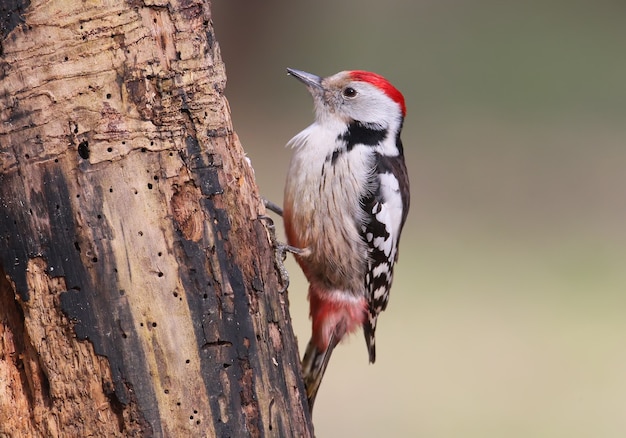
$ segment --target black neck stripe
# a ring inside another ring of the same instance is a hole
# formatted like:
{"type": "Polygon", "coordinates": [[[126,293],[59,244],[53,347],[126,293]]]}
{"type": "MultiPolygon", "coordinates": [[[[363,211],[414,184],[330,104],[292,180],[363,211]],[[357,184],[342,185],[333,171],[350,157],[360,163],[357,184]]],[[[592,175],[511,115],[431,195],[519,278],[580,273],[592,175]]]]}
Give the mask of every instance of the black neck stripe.
{"type": "Polygon", "coordinates": [[[338,136],[338,140],[345,141],[347,151],[350,151],[355,145],[360,144],[367,146],[375,146],[381,143],[387,137],[387,129],[381,128],[374,128],[358,121],[353,121],[348,126],[348,130],[338,136]]]}

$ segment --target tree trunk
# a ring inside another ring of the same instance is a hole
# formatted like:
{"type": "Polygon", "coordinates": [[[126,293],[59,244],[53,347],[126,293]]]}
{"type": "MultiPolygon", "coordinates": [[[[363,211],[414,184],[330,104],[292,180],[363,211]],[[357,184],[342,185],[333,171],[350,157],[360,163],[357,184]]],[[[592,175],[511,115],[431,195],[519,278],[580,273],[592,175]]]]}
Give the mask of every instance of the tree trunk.
{"type": "Polygon", "coordinates": [[[223,94],[225,75],[207,3],[198,0],[85,2],[77,0],[9,0],[0,5],[0,436],[69,436],[311,436],[312,427],[305,399],[296,344],[269,235],[251,168],[232,129],[227,101],[223,94]]]}

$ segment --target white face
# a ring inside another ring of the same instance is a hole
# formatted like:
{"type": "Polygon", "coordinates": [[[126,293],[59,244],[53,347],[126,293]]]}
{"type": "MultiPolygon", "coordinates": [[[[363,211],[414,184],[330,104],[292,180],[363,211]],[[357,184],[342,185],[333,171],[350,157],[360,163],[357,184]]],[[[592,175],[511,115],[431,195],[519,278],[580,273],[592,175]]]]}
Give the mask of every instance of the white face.
{"type": "Polygon", "coordinates": [[[308,86],[309,90],[314,98],[317,118],[320,122],[330,118],[340,119],[342,122],[359,121],[363,123],[380,125],[386,128],[396,126],[402,118],[401,110],[398,104],[377,87],[367,82],[352,80],[348,72],[341,72],[322,80],[321,84],[322,88],[308,86]]]}

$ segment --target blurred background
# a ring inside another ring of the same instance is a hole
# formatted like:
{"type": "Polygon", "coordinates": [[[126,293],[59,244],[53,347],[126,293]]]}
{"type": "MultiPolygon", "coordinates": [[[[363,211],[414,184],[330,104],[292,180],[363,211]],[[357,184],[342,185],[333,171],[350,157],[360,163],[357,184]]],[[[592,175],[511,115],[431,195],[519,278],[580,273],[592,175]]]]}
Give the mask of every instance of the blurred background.
{"type": "MultiPolygon", "coordinates": [[[[264,196],[282,204],[282,189],[291,151],[283,147],[290,138],[313,121],[313,104],[304,86],[284,73],[287,66],[326,76],[345,69],[367,69],[384,75],[405,94],[408,110],[403,138],[412,187],[412,208],[405,228],[389,307],[378,322],[376,365],[369,365],[361,332],[336,349],[316,402],[314,417],[317,437],[626,437],[626,2],[605,0],[499,1],[492,0],[276,1],[212,0],[213,19],[228,74],[227,92],[235,128],[255,168],[258,183],[264,196]]],[[[310,334],[304,277],[290,256],[288,265],[292,280],[289,295],[292,317],[302,352],[310,334]]]]}

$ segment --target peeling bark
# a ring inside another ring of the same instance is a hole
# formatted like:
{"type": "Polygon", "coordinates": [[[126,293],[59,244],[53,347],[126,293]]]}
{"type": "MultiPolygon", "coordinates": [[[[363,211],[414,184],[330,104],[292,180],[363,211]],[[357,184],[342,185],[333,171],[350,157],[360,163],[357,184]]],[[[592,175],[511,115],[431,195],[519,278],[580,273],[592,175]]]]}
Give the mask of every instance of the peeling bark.
{"type": "Polygon", "coordinates": [[[228,105],[223,93],[226,79],[207,4],[200,1],[88,3],[62,0],[21,2],[4,3],[0,28],[0,436],[311,436],[312,428],[304,396],[297,349],[266,226],[258,217],[264,213],[251,170],[231,124],[228,105]]]}

